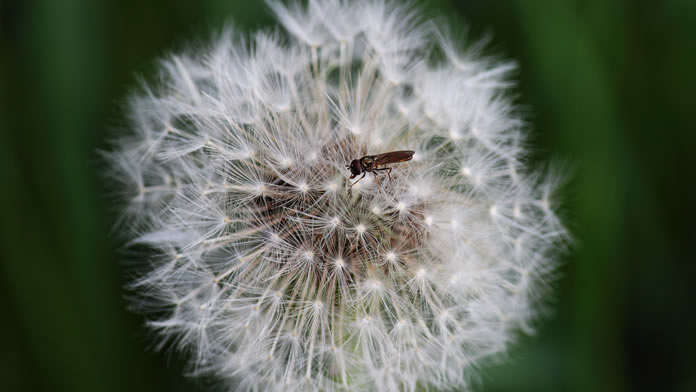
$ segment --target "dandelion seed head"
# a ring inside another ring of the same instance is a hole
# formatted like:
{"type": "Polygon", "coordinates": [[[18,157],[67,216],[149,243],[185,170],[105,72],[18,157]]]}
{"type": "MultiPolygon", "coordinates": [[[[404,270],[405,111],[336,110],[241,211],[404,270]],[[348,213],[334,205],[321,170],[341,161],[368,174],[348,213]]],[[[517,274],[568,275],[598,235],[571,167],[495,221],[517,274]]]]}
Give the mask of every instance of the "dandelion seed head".
{"type": "Polygon", "coordinates": [[[310,0],[307,5],[271,0],[269,4],[285,31],[258,32],[246,40],[230,28],[217,35],[204,53],[178,53],[161,61],[161,78],[129,101],[129,133],[115,138],[113,152],[105,154],[110,166],[108,176],[124,203],[122,223],[132,246],[148,250],[148,261],[132,284],[136,306],[149,316],[149,324],[163,340],[190,355],[191,374],[219,378],[230,388],[251,391],[468,389],[475,378],[476,366],[503,353],[518,331],[531,332],[559,252],[569,237],[556,212],[555,188],[560,184],[557,172],[540,173],[525,166],[525,130],[509,95],[511,64],[480,56],[480,45],[459,49],[447,33],[420,19],[418,11],[389,0],[310,0]],[[411,161],[391,164],[391,173],[375,172],[350,180],[346,166],[352,159],[397,150],[416,150],[411,161]],[[433,61],[432,50],[441,50],[445,58],[433,61]]]}

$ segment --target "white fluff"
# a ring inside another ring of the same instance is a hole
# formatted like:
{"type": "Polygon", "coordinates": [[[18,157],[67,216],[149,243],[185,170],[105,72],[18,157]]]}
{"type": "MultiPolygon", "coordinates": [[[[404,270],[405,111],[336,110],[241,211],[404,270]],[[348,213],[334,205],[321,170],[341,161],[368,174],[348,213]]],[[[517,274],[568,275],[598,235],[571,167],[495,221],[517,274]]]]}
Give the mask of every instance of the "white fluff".
{"type": "Polygon", "coordinates": [[[218,376],[230,390],[269,391],[320,390],[414,391],[426,388],[469,388],[476,365],[503,352],[520,329],[530,332],[558,252],[568,235],[555,213],[551,195],[558,182],[557,175],[545,176],[525,168],[525,126],[506,95],[512,65],[481,57],[480,44],[460,53],[447,31],[438,31],[411,10],[386,0],[312,0],[307,6],[269,2],[288,34],[262,32],[244,42],[230,28],[219,35],[208,49],[169,56],[161,65],[161,79],[130,100],[130,133],[115,138],[110,175],[125,201],[124,220],[131,244],[155,252],[133,285],[137,298],[134,305],[150,317],[149,325],[190,356],[192,373],[218,376]],[[382,173],[377,184],[371,173],[350,190],[345,165],[360,156],[409,149],[417,151],[413,161],[393,165],[392,182],[382,173]],[[429,61],[433,49],[445,54],[442,62],[429,61]]]}

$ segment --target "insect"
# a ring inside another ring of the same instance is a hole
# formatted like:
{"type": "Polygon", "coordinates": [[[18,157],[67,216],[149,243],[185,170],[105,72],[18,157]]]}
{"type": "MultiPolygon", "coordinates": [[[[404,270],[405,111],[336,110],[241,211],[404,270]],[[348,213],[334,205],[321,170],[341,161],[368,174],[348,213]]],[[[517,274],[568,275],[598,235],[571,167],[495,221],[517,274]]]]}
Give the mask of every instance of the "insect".
{"type": "Polygon", "coordinates": [[[387,164],[409,161],[413,158],[415,151],[407,150],[403,150],[401,151],[395,151],[374,155],[370,155],[364,156],[358,159],[355,159],[345,167],[351,171],[350,180],[361,174],[363,175],[356,181],[351,184],[351,187],[361,180],[368,172],[372,172],[378,185],[377,174],[378,171],[386,171],[391,182],[391,175],[392,167],[381,167],[387,164]]]}

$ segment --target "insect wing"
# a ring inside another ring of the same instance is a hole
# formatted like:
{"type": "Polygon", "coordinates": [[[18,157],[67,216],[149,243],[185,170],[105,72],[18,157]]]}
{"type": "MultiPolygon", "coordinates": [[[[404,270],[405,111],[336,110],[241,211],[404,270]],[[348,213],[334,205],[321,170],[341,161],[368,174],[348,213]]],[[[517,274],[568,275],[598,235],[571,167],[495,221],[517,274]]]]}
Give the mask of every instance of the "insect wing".
{"type": "Polygon", "coordinates": [[[412,159],[416,151],[406,150],[400,151],[394,151],[376,155],[374,163],[375,166],[379,166],[392,163],[404,162],[412,159]]]}

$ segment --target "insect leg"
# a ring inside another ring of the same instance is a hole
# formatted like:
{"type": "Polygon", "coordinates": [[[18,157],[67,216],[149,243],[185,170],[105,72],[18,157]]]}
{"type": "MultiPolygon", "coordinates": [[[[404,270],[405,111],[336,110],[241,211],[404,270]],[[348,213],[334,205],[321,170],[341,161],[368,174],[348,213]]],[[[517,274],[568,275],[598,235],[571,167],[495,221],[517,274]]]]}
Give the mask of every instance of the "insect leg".
{"type": "Polygon", "coordinates": [[[367,173],[368,172],[363,172],[363,175],[356,181],[352,183],[351,184],[350,188],[358,182],[363,178],[364,178],[367,173]]]}
{"type": "Polygon", "coordinates": [[[378,190],[380,189],[380,184],[377,175],[376,171],[378,171],[381,169],[373,169],[372,174],[374,175],[376,184],[377,184],[378,190]]]}
{"type": "Polygon", "coordinates": [[[390,174],[392,170],[392,168],[390,167],[383,167],[385,168],[381,168],[373,169],[373,174],[376,171],[382,171],[387,170],[387,174],[389,178],[391,184],[392,180],[390,174]]]}

